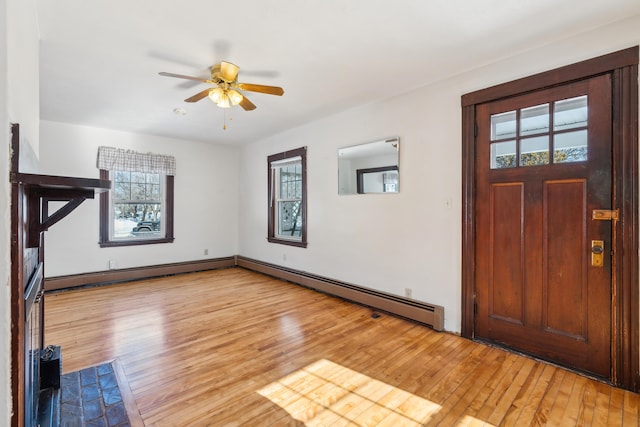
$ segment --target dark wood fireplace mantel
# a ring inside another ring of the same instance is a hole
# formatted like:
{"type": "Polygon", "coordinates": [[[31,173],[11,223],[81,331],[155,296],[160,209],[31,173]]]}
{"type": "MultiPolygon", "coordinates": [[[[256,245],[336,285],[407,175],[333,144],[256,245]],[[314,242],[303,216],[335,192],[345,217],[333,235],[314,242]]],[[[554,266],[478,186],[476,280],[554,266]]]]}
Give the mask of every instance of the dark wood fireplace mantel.
{"type": "Polygon", "coordinates": [[[46,175],[11,172],[11,182],[23,186],[27,195],[28,222],[27,235],[27,247],[38,247],[40,243],[40,234],[69,214],[85,200],[94,198],[95,194],[109,190],[110,186],[109,180],[46,175]],[[67,202],[64,206],[49,215],[49,202],[67,202]]]}

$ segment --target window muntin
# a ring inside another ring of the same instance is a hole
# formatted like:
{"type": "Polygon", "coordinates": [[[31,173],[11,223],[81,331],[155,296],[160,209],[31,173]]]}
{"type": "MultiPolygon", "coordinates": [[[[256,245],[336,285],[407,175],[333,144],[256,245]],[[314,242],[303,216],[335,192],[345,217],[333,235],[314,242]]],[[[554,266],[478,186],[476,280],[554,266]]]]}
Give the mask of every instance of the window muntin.
{"type": "Polygon", "coordinates": [[[273,155],[268,157],[268,198],[269,202],[268,217],[268,238],[270,242],[286,244],[295,246],[306,247],[306,147],[273,155]]]}
{"type": "Polygon", "coordinates": [[[500,169],[586,161],[588,157],[588,100],[587,95],[576,97],[491,115],[490,169],[500,169]]]}

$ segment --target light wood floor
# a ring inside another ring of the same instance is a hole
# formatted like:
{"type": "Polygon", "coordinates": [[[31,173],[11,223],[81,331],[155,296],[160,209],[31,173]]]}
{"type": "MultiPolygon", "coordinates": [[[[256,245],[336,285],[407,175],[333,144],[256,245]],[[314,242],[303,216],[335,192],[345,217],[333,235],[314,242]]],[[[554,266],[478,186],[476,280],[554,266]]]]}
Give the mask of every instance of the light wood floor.
{"type": "Polygon", "coordinates": [[[62,345],[63,369],[68,372],[116,359],[127,380],[144,425],[153,426],[395,426],[435,425],[450,426],[500,425],[509,426],[550,425],[639,426],[639,396],[544,363],[386,315],[372,319],[372,310],[256,273],[237,268],[198,273],[46,295],[46,344],[62,345]]]}

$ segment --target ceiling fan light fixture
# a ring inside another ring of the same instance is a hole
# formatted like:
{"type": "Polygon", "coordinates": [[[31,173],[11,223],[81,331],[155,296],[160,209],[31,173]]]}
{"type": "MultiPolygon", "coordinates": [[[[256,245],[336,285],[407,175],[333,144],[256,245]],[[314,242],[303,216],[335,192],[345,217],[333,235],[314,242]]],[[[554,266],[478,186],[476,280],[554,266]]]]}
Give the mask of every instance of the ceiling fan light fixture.
{"type": "Polygon", "coordinates": [[[230,108],[231,106],[229,97],[226,92],[223,92],[222,96],[220,98],[216,103],[217,106],[221,108],[230,108]]]}
{"type": "Polygon", "coordinates": [[[243,95],[238,92],[235,90],[231,89],[227,93],[232,105],[236,106],[237,105],[243,100],[243,95]]]}
{"type": "Polygon", "coordinates": [[[222,99],[225,95],[224,91],[220,87],[216,87],[210,91],[208,95],[212,102],[218,104],[222,99]]]}

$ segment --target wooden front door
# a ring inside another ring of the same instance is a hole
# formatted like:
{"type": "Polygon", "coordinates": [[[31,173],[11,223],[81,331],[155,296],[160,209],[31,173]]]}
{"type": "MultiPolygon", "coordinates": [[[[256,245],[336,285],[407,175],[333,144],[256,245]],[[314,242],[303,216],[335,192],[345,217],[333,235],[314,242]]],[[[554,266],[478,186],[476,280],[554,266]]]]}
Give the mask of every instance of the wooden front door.
{"type": "Polygon", "coordinates": [[[506,99],[476,105],[475,216],[475,284],[476,296],[475,337],[499,344],[606,378],[611,378],[611,349],[612,263],[614,259],[612,241],[612,221],[593,219],[595,211],[612,209],[612,124],[611,79],[608,74],[581,81],[506,99]]]}

